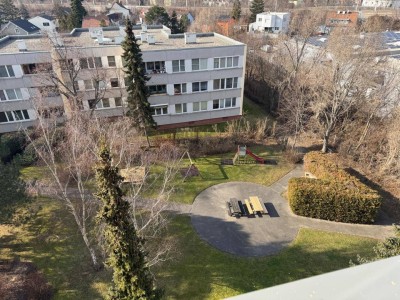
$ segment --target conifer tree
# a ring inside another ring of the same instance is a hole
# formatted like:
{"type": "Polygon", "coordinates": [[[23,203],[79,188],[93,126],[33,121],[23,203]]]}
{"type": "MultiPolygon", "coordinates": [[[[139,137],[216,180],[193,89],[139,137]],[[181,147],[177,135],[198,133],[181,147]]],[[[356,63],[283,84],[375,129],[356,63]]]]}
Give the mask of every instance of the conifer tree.
{"type": "Polygon", "coordinates": [[[126,26],[126,36],[122,46],[124,52],[122,56],[125,62],[124,70],[127,77],[128,85],[127,89],[128,95],[128,110],[127,115],[133,118],[135,122],[135,126],[145,134],[149,143],[147,132],[147,127],[156,127],[156,123],[153,118],[152,114],[152,110],[148,101],[148,97],[150,96],[149,90],[145,83],[150,79],[146,75],[141,51],[132,29],[132,22],[128,19],[126,26]]]}
{"type": "Polygon", "coordinates": [[[71,0],[71,13],[69,16],[69,29],[77,28],[81,28],[83,19],[87,14],[87,12],[82,3],[84,1],[82,0],[71,0]]]}
{"type": "Polygon", "coordinates": [[[251,4],[250,9],[251,15],[249,20],[250,22],[251,23],[256,21],[256,15],[260,13],[264,12],[264,4],[265,6],[264,0],[253,0],[251,4]]]}
{"type": "Polygon", "coordinates": [[[170,25],[171,33],[173,34],[180,33],[180,30],[177,18],[177,14],[175,10],[173,10],[173,11],[170,18],[170,25]]]}
{"type": "Polygon", "coordinates": [[[2,23],[6,23],[9,21],[14,20],[19,18],[19,12],[18,8],[14,5],[13,0],[0,0],[0,22],[2,23]]]}
{"type": "Polygon", "coordinates": [[[107,146],[102,146],[99,153],[99,159],[96,171],[96,179],[98,190],[96,196],[101,200],[102,206],[98,214],[98,220],[104,224],[104,236],[106,247],[107,257],[106,264],[113,269],[113,285],[109,292],[108,299],[139,299],[148,300],[161,298],[161,291],[155,288],[152,276],[146,263],[146,256],[143,250],[143,245],[144,241],[137,235],[136,229],[130,214],[130,203],[123,198],[123,193],[120,187],[123,178],[118,173],[118,168],[111,165],[111,156],[107,146]]]}
{"type": "Polygon", "coordinates": [[[186,32],[190,24],[190,22],[187,14],[183,14],[185,15],[182,15],[179,21],[179,29],[181,33],[182,33],[186,32]]]}
{"type": "Polygon", "coordinates": [[[29,19],[30,17],[29,12],[25,5],[23,3],[20,7],[19,12],[21,18],[24,19],[29,19]]]}
{"type": "Polygon", "coordinates": [[[235,0],[233,6],[231,13],[231,18],[237,21],[240,19],[241,15],[241,5],[240,0],[235,0]]]}

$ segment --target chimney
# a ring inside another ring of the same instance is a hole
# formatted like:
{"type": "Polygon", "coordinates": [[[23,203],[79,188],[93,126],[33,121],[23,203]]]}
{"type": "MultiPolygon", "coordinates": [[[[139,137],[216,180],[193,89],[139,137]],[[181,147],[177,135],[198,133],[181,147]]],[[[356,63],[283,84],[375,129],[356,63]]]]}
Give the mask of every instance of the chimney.
{"type": "Polygon", "coordinates": [[[148,35],[147,37],[147,41],[150,45],[154,45],[156,42],[156,40],[155,35],[148,35]]]}
{"type": "Polygon", "coordinates": [[[185,44],[192,44],[196,43],[196,33],[184,33],[185,40],[185,44]]]}
{"type": "Polygon", "coordinates": [[[102,44],[103,44],[104,40],[104,38],[102,34],[97,36],[97,40],[99,45],[102,44]]]}
{"type": "Polygon", "coordinates": [[[27,49],[26,44],[24,40],[16,40],[17,45],[18,49],[20,52],[24,52],[28,50],[27,49]]]}
{"type": "Polygon", "coordinates": [[[141,27],[143,32],[147,32],[147,31],[148,27],[147,29],[147,24],[142,24],[141,27]]]}

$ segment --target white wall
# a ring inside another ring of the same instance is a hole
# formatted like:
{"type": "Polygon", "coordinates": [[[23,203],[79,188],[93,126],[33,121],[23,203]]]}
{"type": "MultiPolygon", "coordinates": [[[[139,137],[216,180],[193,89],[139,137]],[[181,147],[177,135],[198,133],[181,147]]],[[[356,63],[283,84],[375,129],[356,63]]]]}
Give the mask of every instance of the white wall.
{"type": "Polygon", "coordinates": [[[29,19],[29,22],[40,28],[41,31],[45,31],[48,30],[52,31],[56,29],[56,25],[53,19],[52,21],[51,21],[39,16],[29,19]],[[49,26],[44,26],[43,24],[45,23],[49,23],[49,26]]]}

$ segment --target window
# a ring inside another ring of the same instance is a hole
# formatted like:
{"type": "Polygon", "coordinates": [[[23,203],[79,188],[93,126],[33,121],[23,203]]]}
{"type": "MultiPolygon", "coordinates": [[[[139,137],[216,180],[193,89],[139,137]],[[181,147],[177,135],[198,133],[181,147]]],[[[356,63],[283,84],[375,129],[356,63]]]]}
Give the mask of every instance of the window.
{"type": "Polygon", "coordinates": [[[93,80],[89,79],[91,80],[84,80],[85,90],[93,90],[94,88],[93,80]]]}
{"type": "Polygon", "coordinates": [[[216,79],[213,81],[213,89],[215,90],[228,89],[237,88],[238,82],[238,78],[236,77],[232,78],[228,78],[216,79]]]}
{"type": "Polygon", "coordinates": [[[0,99],[1,101],[14,100],[18,100],[22,99],[22,96],[21,89],[7,89],[5,90],[0,90],[0,99]]]}
{"type": "Polygon", "coordinates": [[[108,64],[109,67],[116,67],[115,56],[107,56],[108,64]]]}
{"type": "Polygon", "coordinates": [[[43,26],[48,27],[46,26],[50,26],[49,22],[43,22],[43,26]]]}
{"type": "Polygon", "coordinates": [[[106,82],[103,80],[101,80],[93,79],[93,84],[96,89],[105,89],[106,87],[106,82]]]}
{"type": "Polygon", "coordinates": [[[30,118],[28,113],[27,110],[14,110],[16,111],[12,111],[0,112],[0,123],[14,122],[15,121],[29,120],[30,118]]]}
{"type": "Polygon", "coordinates": [[[262,22],[262,18],[258,18],[258,22],[262,22]]]}
{"type": "Polygon", "coordinates": [[[227,68],[238,67],[239,56],[231,56],[233,57],[228,57],[214,58],[214,69],[227,68]]]}
{"type": "Polygon", "coordinates": [[[213,109],[218,109],[227,108],[236,107],[236,97],[232,97],[234,98],[219,99],[213,100],[213,109]]]}
{"type": "Polygon", "coordinates": [[[194,113],[196,111],[203,111],[207,110],[207,101],[203,101],[199,102],[193,102],[193,109],[194,113]]]}
{"type": "Polygon", "coordinates": [[[164,115],[168,114],[168,106],[166,105],[161,105],[163,106],[159,105],[161,106],[156,106],[152,107],[153,111],[153,115],[157,116],[158,115],[164,115]]]}
{"type": "Polygon", "coordinates": [[[110,103],[109,98],[105,98],[101,99],[96,102],[96,100],[94,99],[88,100],[89,108],[91,109],[95,109],[110,108],[110,103]]]}
{"type": "Polygon", "coordinates": [[[112,78],[110,79],[111,87],[114,88],[119,87],[119,82],[118,78],[112,78]]]}
{"type": "Polygon", "coordinates": [[[49,118],[53,116],[58,117],[62,117],[64,114],[64,108],[62,107],[50,107],[52,108],[47,108],[38,110],[39,115],[43,117],[44,118],[49,118]]]}
{"type": "Polygon", "coordinates": [[[118,107],[122,107],[122,98],[120,97],[116,97],[114,98],[115,106],[118,107]]]}
{"type": "Polygon", "coordinates": [[[194,92],[207,91],[208,89],[208,82],[206,81],[202,82],[193,82],[192,85],[192,91],[194,92]]]}
{"type": "Polygon", "coordinates": [[[149,87],[149,91],[151,95],[158,94],[165,94],[166,92],[166,85],[153,85],[151,86],[147,86],[149,87]]]}
{"type": "Polygon", "coordinates": [[[193,71],[200,70],[207,70],[207,64],[208,60],[207,58],[203,58],[201,59],[192,59],[192,69],[193,71]]]}
{"type": "Polygon", "coordinates": [[[148,74],[152,74],[165,73],[165,62],[163,61],[154,61],[152,62],[147,62],[145,63],[146,73],[148,74]]]}
{"type": "Polygon", "coordinates": [[[185,103],[181,103],[183,104],[175,104],[175,113],[178,114],[187,113],[187,104],[185,103]]]}
{"type": "Polygon", "coordinates": [[[22,65],[22,67],[24,74],[32,74],[43,73],[48,72],[52,70],[52,65],[49,63],[39,63],[37,64],[26,64],[22,65]]]}
{"type": "Polygon", "coordinates": [[[19,28],[15,28],[15,33],[19,34],[20,32],[19,28]]]}
{"type": "Polygon", "coordinates": [[[180,94],[187,93],[187,84],[185,83],[181,83],[183,84],[174,84],[174,93],[175,95],[180,94]]]}
{"type": "Polygon", "coordinates": [[[183,60],[173,60],[172,63],[173,72],[184,72],[185,70],[185,61],[183,60]]]}
{"type": "Polygon", "coordinates": [[[45,97],[55,97],[60,95],[58,88],[55,86],[45,86],[43,87],[39,87],[38,89],[40,94],[45,97]]]}
{"type": "Polygon", "coordinates": [[[6,66],[2,65],[4,66],[0,66],[0,77],[15,77],[15,75],[13,69],[11,65],[4,65],[6,66]]]}
{"type": "Polygon", "coordinates": [[[87,69],[102,68],[102,64],[101,57],[90,57],[88,58],[81,58],[80,61],[80,67],[83,69],[87,69]]]}

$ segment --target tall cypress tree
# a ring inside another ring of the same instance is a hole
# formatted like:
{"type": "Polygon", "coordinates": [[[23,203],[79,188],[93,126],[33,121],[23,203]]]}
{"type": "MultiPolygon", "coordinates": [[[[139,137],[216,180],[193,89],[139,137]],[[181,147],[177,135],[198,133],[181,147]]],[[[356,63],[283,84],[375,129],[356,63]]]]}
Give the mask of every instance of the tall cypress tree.
{"type": "Polygon", "coordinates": [[[187,14],[183,14],[180,19],[179,22],[179,29],[181,33],[187,32],[186,31],[188,28],[190,24],[190,22],[187,14]]]}
{"type": "Polygon", "coordinates": [[[82,0],[71,0],[71,13],[69,17],[69,25],[70,29],[77,28],[81,28],[83,19],[87,14],[87,12],[82,3],[84,1],[82,0]]]}
{"type": "Polygon", "coordinates": [[[135,122],[135,126],[147,136],[147,127],[156,127],[156,123],[153,118],[152,114],[152,110],[148,101],[150,94],[146,83],[149,79],[146,75],[141,51],[132,29],[132,22],[128,19],[126,26],[126,36],[122,46],[124,52],[122,56],[125,62],[124,70],[127,77],[128,85],[127,89],[128,95],[128,110],[127,115],[133,118],[135,122]]]}
{"type": "Polygon", "coordinates": [[[9,21],[14,20],[19,18],[19,12],[18,8],[14,5],[13,0],[0,0],[0,22],[2,23],[6,23],[9,21]]]}
{"type": "Polygon", "coordinates": [[[175,10],[173,10],[173,11],[170,18],[170,25],[171,33],[173,34],[180,33],[179,23],[178,22],[177,18],[177,14],[175,10]]]}
{"type": "Polygon", "coordinates": [[[240,0],[235,0],[233,6],[231,13],[231,16],[234,20],[238,21],[240,19],[241,15],[241,5],[240,0]]]}
{"type": "Polygon", "coordinates": [[[264,4],[265,6],[264,0],[253,0],[251,4],[250,9],[251,15],[249,20],[250,22],[251,23],[256,21],[256,15],[260,13],[264,12],[264,4]]]}
{"type": "Polygon", "coordinates": [[[104,235],[108,257],[106,264],[113,269],[113,285],[109,292],[108,299],[141,299],[145,300],[161,298],[161,291],[155,288],[152,276],[146,264],[146,258],[143,248],[144,241],[138,236],[133,222],[129,214],[130,208],[130,203],[123,199],[123,193],[120,187],[123,178],[118,174],[118,168],[111,166],[111,156],[107,147],[102,146],[99,153],[99,161],[96,170],[96,179],[98,190],[96,195],[103,204],[98,214],[98,220],[104,223],[104,235]]]}

